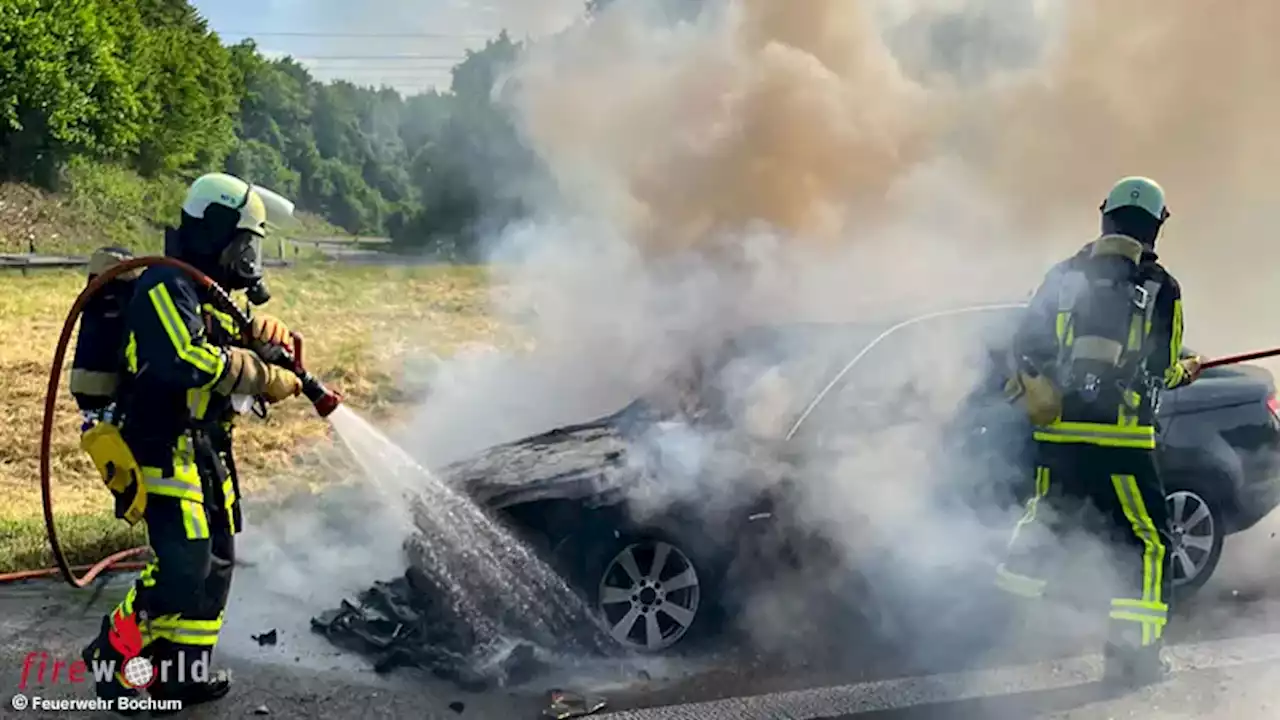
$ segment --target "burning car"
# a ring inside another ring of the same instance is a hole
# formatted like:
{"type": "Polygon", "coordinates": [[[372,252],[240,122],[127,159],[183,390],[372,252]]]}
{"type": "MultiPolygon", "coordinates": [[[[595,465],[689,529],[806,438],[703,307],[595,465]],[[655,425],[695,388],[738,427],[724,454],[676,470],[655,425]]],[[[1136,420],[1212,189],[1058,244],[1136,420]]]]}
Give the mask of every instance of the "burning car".
{"type": "MultiPolygon", "coordinates": [[[[725,595],[727,573],[736,557],[760,558],[759,574],[768,575],[761,543],[789,537],[785,507],[815,456],[848,454],[871,429],[922,421],[944,425],[946,441],[937,449],[986,467],[982,482],[956,486],[955,497],[970,507],[1014,508],[1030,489],[1030,431],[1022,414],[1002,400],[992,368],[977,368],[977,379],[941,406],[915,380],[928,375],[905,361],[937,362],[920,348],[897,354],[889,346],[911,325],[935,340],[941,324],[964,336],[985,336],[983,351],[969,359],[996,357],[1020,311],[1006,305],[959,320],[941,313],[935,320],[897,324],[797,324],[756,328],[738,336],[676,392],[639,398],[613,415],[499,445],[439,471],[539,552],[583,596],[619,646],[646,653],[667,651],[716,626],[716,617],[734,602],[725,595]]],[[[1280,432],[1273,377],[1260,367],[1240,366],[1207,371],[1196,384],[1165,394],[1160,402],[1158,460],[1168,489],[1175,588],[1184,594],[1204,584],[1215,570],[1226,536],[1254,525],[1280,502],[1275,469],[1280,432]]]]}

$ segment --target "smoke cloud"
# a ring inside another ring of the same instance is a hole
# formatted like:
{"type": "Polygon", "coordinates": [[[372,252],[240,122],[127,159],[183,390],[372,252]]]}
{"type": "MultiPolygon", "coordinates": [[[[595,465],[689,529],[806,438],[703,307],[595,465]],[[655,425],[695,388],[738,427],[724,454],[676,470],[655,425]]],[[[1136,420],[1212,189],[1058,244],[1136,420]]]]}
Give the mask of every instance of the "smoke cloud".
{"type": "MultiPolygon", "coordinates": [[[[1253,239],[1278,191],[1265,180],[1279,149],[1269,133],[1280,107],[1265,89],[1280,63],[1269,38],[1280,28],[1280,11],[1258,1],[1228,15],[1194,2],[1140,2],[1119,8],[1097,2],[769,2],[763,0],[711,3],[694,22],[673,23],[656,3],[624,1],[531,47],[498,89],[558,193],[536,219],[499,239],[494,259],[513,260],[505,279],[538,314],[524,318],[537,342],[538,384],[522,383],[520,416],[532,427],[596,398],[602,407],[701,357],[747,326],[784,321],[881,321],[945,307],[1024,298],[1049,264],[1095,236],[1097,204],[1113,180],[1127,174],[1149,174],[1165,184],[1174,214],[1159,248],[1187,291],[1190,338],[1205,352],[1266,342],[1235,322],[1235,308],[1263,296],[1242,288],[1233,258],[1271,253],[1253,239]]],[[[804,489],[799,517],[834,543],[838,554],[871,577],[882,602],[910,600],[922,618],[931,592],[972,590],[978,557],[1003,543],[1011,520],[940,508],[945,483],[982,484],[982,471],[947,475],[939,422],[916,418],[909,438],[874,430],[804,489]]],[[[862,392],[886,389],[891,404],[909,387],[931,398],[933,417],[944,417],[974,380],[982,358],[970,325],[933,323],[867,356],[862,392]]],[[[649,436],[662,449],[671,492],[722,499],[741,490],[727,473],[745,457],[718,438],[668,427],[649,436]]],[[[501,415],[511,427],[510,400],[490,414],[471,406],[469,430],[450,422],[452,435],[466,435],[501,415]]],[[[1080,559],[1103,551],[1086,538],[1063,538],[1080,559]]],[[[721,376],[721,390],[742,400],[758,389],[721,376]]],[[[493,385],[478,378],[457,394],[470,401],[493,385]]],[[[790,628],[776,612],[756,627],[790,628]]],[[[1091,569],[1090,584],[1112,585],[1091,569]]],[[[774,597],[753,608],[786,606],[774,597]]],[[[653,512],[651,487],[642,504],[653,512]]]]}
{"type": "MultiPolygon", "coordinates": [[[[533,218],[494,237],[495,312],[534,340],[530,353],[491,352],[447,361],[435,379],[431,401],[412,422],[413,450],[434,467],[489,445],[606,413],[714,356],[724,341],[755,325],[808,321],[883,323],[942,308],[1023,299],[1053,262],[1096,236],[1098,203],[1113,181],[1127,174],[1151,175],[1165,186],[1173,214],[1158,248],[1187,295],[1188,341],[1210,355],[1275,342],[1265,328],[1242,325],[1241,311],[1278,299],[1249,269],[1273,265],[1276,253],[1263,239],[1280,190],[1269,175],[1280,160],[1280,96],[1268,91],[1280,70],[1280,6],[1265,0],[1240,0],[1228,12],[1195,0],[937,0],[711,1],[694,21],[676,22],[649,0],[618,0],[605,11],[534,43],[495,89],[545,168],[533,218]]],[[[865,356],[836,398],[810,420],[815,433],[863,430],[852,447],[800,446],[805,477],[794,514],[846,569],[760,590],[745,612],[754,642],[773,650],[785,645],[800,616],[816,617],[815,602],[860,589],[878,630],[941,658],[945,648],[920,636],[966,617],[985,634],[1006,608],[986,599],[983,570],[1013,526],[1011,511],[956,501],[954,490],[984,487],[1000,469],[967,465],[945,454],[945,420],[980,375],[984,354],[971,319],[930,322],[894,336],[865,356]],[[898,606],[896,619],[879,616],[873,607],[898,606]],[[884,427],[890,414],[905,425],[884,427]]],[[[790,429],[783,407],[803,406],[832,372],[808,345],[782,349],[817,365],[789,375],[723,372],[706,379],[733,404],[730,439],[678,422],[645,435],[670,478],[663,497],[649,486],[634,508],[642,516],[691,498],[716,509],[743,490],[736,473],[765,461],[752,454],[790,429]]],[[[1059,540],[1090,587],[1115,585],[1095,560],[1103,550],[1086,537],[1059,540]]],[[[1098,613],[1056,619],[1064,633],[1090,628],[1098,613]]]]}

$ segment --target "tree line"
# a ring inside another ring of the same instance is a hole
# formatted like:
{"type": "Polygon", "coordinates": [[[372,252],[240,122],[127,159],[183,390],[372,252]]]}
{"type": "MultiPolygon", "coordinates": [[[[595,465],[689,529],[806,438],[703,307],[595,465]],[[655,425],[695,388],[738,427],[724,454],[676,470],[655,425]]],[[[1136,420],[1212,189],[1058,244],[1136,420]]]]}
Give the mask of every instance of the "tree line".
{"type": "Polygon", "coordinates": [[[227,46],[186,0],[6,0],[0,3],[0,180],[25,182],[57,190],[69,163],[88,160],[125,168],[149,179],[190,179],[210,170],[225,170],[283,193],[307,210],[354,234],[389,235],[401,245],[464,256],[482,231],[479,221],[504,222],[525,211],[504,180],[537,170],[533,156],[521,145],[508,117],[491,100],[495,79],[522,49],[504,31],[453,67],[451,88],[405,96],[390,87],[362,87],[347,81],[319,82],[293,58],[269,59],[250,40],[227,46]]]}

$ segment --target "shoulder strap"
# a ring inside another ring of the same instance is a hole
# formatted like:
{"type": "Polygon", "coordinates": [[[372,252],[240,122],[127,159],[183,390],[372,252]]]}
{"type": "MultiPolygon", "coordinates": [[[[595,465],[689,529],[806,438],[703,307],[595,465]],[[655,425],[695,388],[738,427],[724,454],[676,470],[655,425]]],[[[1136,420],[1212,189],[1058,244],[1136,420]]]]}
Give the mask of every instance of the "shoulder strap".
{"type": "Polygon", "coordinates": [[[1160,280],[1152,278],[1141,284],[1146,296],[1144,311],[1144,330],[1152,326],[1158,296],[1163,284],[1160,280]]]}

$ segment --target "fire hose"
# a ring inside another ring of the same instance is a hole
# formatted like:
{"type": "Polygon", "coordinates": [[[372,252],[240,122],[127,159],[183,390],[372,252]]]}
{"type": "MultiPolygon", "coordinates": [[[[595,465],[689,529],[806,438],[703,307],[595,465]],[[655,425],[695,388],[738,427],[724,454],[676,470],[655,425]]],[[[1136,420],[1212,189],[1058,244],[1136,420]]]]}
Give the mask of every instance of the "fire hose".
{"type": "Polygon", "coordinates": [[[1231,355],[1206,361],[1201,365],[1202,369],[1206,369],[1230,365],[1273,357],[1280,356],[1280,347],[1273,348],[1231,355]]]}
{"type": "Polygon", "coordinates": [[[191,265],[170,257],[150,256],[127,259],[103,271],[90,281],[75,300],[64,322],[52,361],[45,400],[40,452],[40,478],[44,519],[51,552],[56,563],[55,568],[0,574],[0,583],[60,574],[67,583],[82,589],[107,569],[140,569],[145,563],[127,560],[148,553],[150,548],[142,546],[114,553],[92,565],[71,567],[58,540],[54,518],[51,485],[51,439],[56,411],[57,398],[65,357],[76,325],[90,299],[101,289],[120,275],[139,268],[164,265],[181,270],[210,295],[219,306],[232,317],[244,341],[267,362],[289,369],[300,378],[303,393],[312,403],[321,417],[327,417],[342,403],[341,395],[327,387],[302,366],[302,335],[293,333],[293,350],[282,346],[257,343],[252,337],[252,321],[211,278],[191,265]]]}

